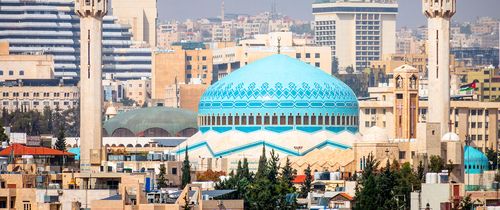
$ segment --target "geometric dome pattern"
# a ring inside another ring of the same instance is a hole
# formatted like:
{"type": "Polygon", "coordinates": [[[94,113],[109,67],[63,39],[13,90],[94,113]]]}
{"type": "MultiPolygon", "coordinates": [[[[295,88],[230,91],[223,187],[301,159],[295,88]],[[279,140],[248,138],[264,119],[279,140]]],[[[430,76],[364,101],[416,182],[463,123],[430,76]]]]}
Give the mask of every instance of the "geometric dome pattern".
{"type": "MultiPolygon", "coordinates": [[[[199,117],[223,116],[227,117],[242,116],[287,116],[300,117],[307,116],[307,122],[311,116],[322,117],[316,120],[324,121],[326,117],[349,116],[349,122],[357,121],[359,111],[357,98],[352,89],[338,79],[311,65],[285,55],[273,55],[254,62],[233,72],[208,88],[201,98],[199,105],[199,117]]],[[[357,123],[346,125],[310,122],[317,127],[341,127],[353,131],[357,131],[357,123]]],[[[209,127],[225,127],[229,125],[212,123],[207,125],[200,125],[200,130],[205,131],[209,127]]],[[[288,122],[287,126],[292,126],[288,122]]]]}
{"type": "Polygon", "coordinates": [[[313,114],[319,115],[319,113],[325,114],[334,112],[346,114],[358,114],[358,104],[356,96],[351,89],[341,81],[317,68],[285,55],[273,55],[257,61],[235,71],[224,78],[217,82],[206,90],[201,99],[199,109],[200,114],[234,114],[238,113],[257,114],[276,112],[275,108],[279,108],[280,111],[295,112],[312,115],[313,114]]]}

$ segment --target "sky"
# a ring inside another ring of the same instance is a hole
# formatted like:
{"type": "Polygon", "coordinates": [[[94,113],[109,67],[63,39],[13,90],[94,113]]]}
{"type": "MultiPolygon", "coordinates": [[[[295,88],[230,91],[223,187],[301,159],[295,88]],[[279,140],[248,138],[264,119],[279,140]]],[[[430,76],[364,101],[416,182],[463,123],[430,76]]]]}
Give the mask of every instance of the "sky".
{"type": "MultiPolygon", "coordinates": [[[[220,15],[221,0],[158,0],[158,12],[159,20],[184,20],[190,18],[192,19],[206,17],[215,17],[220,15]]],[[[460,22],[475,20],[478,16],[487,16],[500,18],[500,0],[457,0],[457,13],[453,19],[460,22]]],[[[411,27],[415,27],[425,25],[426,21],[421,11],[421,0],[399,0],[399,4],[398,27],[406,26],[411,27]]],[[[295,19],[310,20],[314,19],[311,13],[311,4],[314,0],[276,0],[278,11],[295,19]]],[[[247,14],[256,14],[260,12],[269,11],[271,7],[272,0],[225,0],[226,13],[247,14]]]]}

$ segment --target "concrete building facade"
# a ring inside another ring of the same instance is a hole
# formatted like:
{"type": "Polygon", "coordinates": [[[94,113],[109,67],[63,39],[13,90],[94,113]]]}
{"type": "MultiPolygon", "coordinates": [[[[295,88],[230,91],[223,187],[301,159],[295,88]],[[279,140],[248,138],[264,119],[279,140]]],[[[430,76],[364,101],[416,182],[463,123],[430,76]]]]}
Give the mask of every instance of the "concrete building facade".
{"type": "Polygon", "coordinates": [[[21,79],[50,79],[54,78],[54,63],[53,56],[49,55],[36,54],[30,55],[10,55],[9,50],[9,46],[8,42],[2,42],[0,45],[0,81],[12,80],[21,79]]]}
{"type": "Polygon", "coordinates": [[[338,62],[340,72],[345,71],[346,68],[351,67],[356,71],[360,71],[369,66],[369,62],[373,60],[379,60],[383,54],[387,54],[396,53],[396,16],[398,13],[398,4],[393,0],[383,1],[379,0],[375,1],[361,0],[348,0],[344,1],[317,1],[312,5],[315,24],[315,38],[318,45],[331,47],[332,55],[338,62]]]}
{"type": "Polygon", "coordinates": [[[118,23],[123,24],[130,25],[133,36],[133,40],[139,43],[149,44],[147,45],[154,47],[156,46],[156,41],[157,11],[157,0],[142,0],[139,5],[136,0],[112,0],[111,5],[111,11],[112,15],[118,18],[118,23]]]}

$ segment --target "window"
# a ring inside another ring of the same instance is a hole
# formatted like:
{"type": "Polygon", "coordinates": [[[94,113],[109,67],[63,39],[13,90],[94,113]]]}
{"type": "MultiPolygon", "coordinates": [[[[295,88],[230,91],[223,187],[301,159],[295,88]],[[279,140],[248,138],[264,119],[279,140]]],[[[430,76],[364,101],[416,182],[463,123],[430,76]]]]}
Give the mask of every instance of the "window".
{"type": "Polygon", "coordinates": [[[207,66],[205,65],[203,65],[202,68],[203,70],[207,70],[207,66]]]}
{"type": "Polygon", "coordinates": [[[306,58],[310,58],[311,57],[310,53],[306,53],[306,58]]]}
{"type": "Polygon", "coordinates": [[[171,170],[171,174],[173,175],[177,175],[177,168],[175,167],[174,166],[171,170]]]}
{"type": "Polygon", "coordinates": [[[24,92],[23,95],[23,97],[29,97],[29,93],[28,92],[24,92]]]}
{"type": "Polygon", "coordinates": [[[320,58],[320,54],[319,53],[315,53],[315,58],[320,58]]]}
{"type": "Polygon", "coordinates": [[[301,53],[296,53],[296,58],[299,59],[301,58],[301,53]]]}
{"type": "Polygon", "coordinates": [[[399,154],[399,159],[406,159],[406,152],[404,151],[400,151],[399,154]]]}
{"type": "Polygon", "coordinates": [[[192,65],[187,65],[186,69],[188,70],[192,70],[192,65]]]}
{"type": "Polygon", "coordinates": [[[471,128],[476,128],[476,122],[471,122],[471,128]]]}
{"type": "Polygon", "coordinates": [[[206,56],[202,56],[202,60],[205,61],[207,60],[207,57],[206,56]]]}
{"type": "Polygon", "coordinates": [[[319,68],[320,67],[320,63],[318,62],[316,62],[315,65],[315,67],[319,68]]]}
{"type": "Polygon", "coordinates": [[[4,75],[3,74],[3,70],[0,70],[0,76],[4,75]]]}
{"type": "Polygon", "coordinates": [[[23,76],[24,75],[24,71],[22,70],[20,70],[19,73],[19,75],[23,76]]]}
{"type": "Polygon", "coordinates": [[[3,92],[3,97],[9,97],[9,93],[7,92],[3,92]]]}
{"type": "Polygon", "coordinates": [[[188,56],[185,58],[189,61],[193,60],[192,59],[192,56],[188,56]]]}
{"type": "Polygon", "coordinates": [[[368,115],[370,114],[370,109],[365,109],[365,114],[368,115]]]}
{"type": "Polygon", "coordinates": [[[370,122],[369,121],[365,121],[365,127],[368,128],[370,127],[370,122]]]}

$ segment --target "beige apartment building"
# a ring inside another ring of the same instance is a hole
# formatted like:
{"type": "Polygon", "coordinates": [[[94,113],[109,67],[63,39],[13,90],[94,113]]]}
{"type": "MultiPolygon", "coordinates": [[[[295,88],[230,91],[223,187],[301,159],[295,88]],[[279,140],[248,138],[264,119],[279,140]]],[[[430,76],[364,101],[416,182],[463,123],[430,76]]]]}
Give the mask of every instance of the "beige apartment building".
{"type": "Polygon", "coordinates": [[[172,50],[156,51],[153,55],[153,60],[152,79],[151,83],[152,87],[152,99],[156,100],[158,99],[162,100],[166,98],[166,88],[172,85],[179,84],[201,84],[210,85],[212,82],[212,71],[213,67],[212,60],[212,50],[201,48],[193,48],[178,46],[173,46],[172,50]]]}
{"type": "Polygon", "coordinates": [[[52,79],[54,76],[54,61],[52,55],[35,54],[31,55],[11,55],[9,52],[9,46],[8,42],[0,42],[0,82],[8,80],[27,79],[52,79]]]}
{"type": "Polygon", "coordinates": [[[315,46],[308,46],[304,40],[294,39],[292,32],[272,32],[274,33],[256,35],[254,39],[244,40],[240,41],[237,46],[219,47],[213,49],[214,78],[221,79],[231,72],[262,58],[279,53],[295,58],[319,68],[329,74],[332,72],[332,59],[330,47],[326,46],[321,47],[315,46]]]}
{"type": "Polygon", "coordinates": [[[143,0],[139,1],[135,0],[112,0],[111,5],[112,9],[111,12],[113,16],[117,17],[120,24],[126,24],[131,26],[131,31],[133,35],[133,40],[140,43],[144,43],[148,44],[153,47],[157,46],[156,45],[156,41],[157,9],[157,0],[143,0]]]}
{"type": "MultiPolygon", "coordinates": [[[[404,105],[399,103],[398,94],[408,95],[415,94],[415,90],[398,90],[394,81],[386,86],[368,88],[370,95],[368,99],[359,101],[360,113],[360,133],[364,134],[372,127],[377,126],[385,129],[390,139],[397,142],[415,142],[419,135],[423,135],[417,132],[417,127],[414,120],[400,119],[398,113],[402,112],[408,112],[410,117],[416,115],[417,123],[427,123],[429,102],[421,98],[416,103],[404,105]],[[415,134],[417,135],[401,136],[400,133],[415,134]]],[[[472,146],[476,147],[484,151],[488,148],[495,149],[500,135],[499,131],[500,119],[500,103],[460,100],[451,100],[449,131],[458,134],[461,140],[468,138],[472,141],[472,146]]],[[[411,100],[406,100],[406,102],[411,102],[411,100]]]]}
{"type": "Polygon", "coordinates": [[[417,69],[421,74],[425,74],[427,70],[427,54],[384,54],[380,60],[371,61],[369,66],[373,69],[382,71],[386,74],[392,74],[394,69],[406,64],[411,66],[417,69]]]}
{"type": "Polygon", "coordinates": [[[209,85],[199,84],[181,84],[177,85],[171,85],[166,88],[166,96],[165,100],[159,100],[155,103],[163,103],[164,106],[169,107],[180,108],[192,111],[195,113],[198,113],[198,108],[200,100],[204,92],[208,89],[209,85]]]}
{"type": "Polygon", "coordinates": [[[0,109],[6,108],[9,111],[14,111],[17,109],[36,110],[42,112],[45,107],[50,107],[52,110],[58,108],[62,110],[68,109],[77,106],[79,102],[79,88],[77,85],[77,81],[65,81],[61,84],[59,80],[22,80],[20,81],[15,81],[3,83],[0,86],[0,109]]]}
{"type": "Polygon", "coordinates": [[[124,89],[126,97],[133,100],[137,103],[138,106],[143,106],[146,102],[146,105],[149,99],[150,99],[151,93],[151,81],[147,79],[142,79],[138,80],[127,80],[124,85],[124,89]]]}

